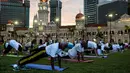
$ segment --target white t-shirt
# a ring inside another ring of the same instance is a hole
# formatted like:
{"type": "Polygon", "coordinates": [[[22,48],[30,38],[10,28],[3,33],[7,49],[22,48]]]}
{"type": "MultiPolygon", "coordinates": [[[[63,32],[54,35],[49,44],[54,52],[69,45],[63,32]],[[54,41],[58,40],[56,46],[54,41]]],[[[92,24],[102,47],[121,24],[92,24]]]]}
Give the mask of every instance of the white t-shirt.
{"type": "Polygon", "coordinates": [[[9,43],[9,45],[18,51],[19,46],[23,46],[21,44],[14,40],[10,40],[9,43]]]}
{"type": "Polygon", "coordinates": [[[39,48],[48,46],[47,45],[47,43],[43,44],[37,47],[39,48]]]}
{"type": "Polygon", "coordinates": [[[10,43],[5,43],[5,47],[7,48],[9,44],[10,43]]]}
{"type": "Polygon", "coordinates": [[[84,47],[83,49],[80,43],[79,43],[77,44],[73,47],[73,48],[68,50],[68,54],[70,58],[75,58],[77,55],[77,51],[80,52],[84,52],[84,47]]]}
{"type": "Polygon", "coordinates": [[[117,46],[118,45],[114,44],[112,45],[113,51],[117,51],[117,46]]]}
{"type": "Polygon", "coordinates": [[[68,54],[70,58],[75,58],[77,56],[77,52],[76,49],[73,48],[68,50],[68,54]]]}
{"type": "Polygon", "coordinates": [[[107,43],[106,42],[105,47],[109,48],[109,43],[107,43]]]}
{"type": "Polygon", "coordinates": [[[56,43],[48,45],[45,49],[46,49],[46,53],[50,56],[52,57],[56,57],[56,55],[58,55],[62,56],[60,55],[62,51],[63,50],[59,49],[59,43],[56,43]]]}
{"type": "Polygon", "coordinates": [[[64,39],[61,39],[62,44],[64,41],[64,39]]]}
{"type": "Polygon", "coordinates": [[[88,45],[87,43],[88,47],[89,48],[96,49],[97,48],[97,44],[96,43],[92,41],[88,41],[88,45]]]}
{"type": "Polygon", "coordinates": [[[103,48],[105,48],[105,44],[101,44],[101,50],[104,51],[106,50],[103,48]]]}
{"type": "Polygon", "coordinates": [[[120,49],[120,45],[118,44],[116,44],[117,48],[120,49]]]}
{"type": "Polygon", "coordinates": [[[31,47],[31,42],[29,42],[24,45],[27,47],[31,47]]]}
{"type": "Polygon", "coordinates": [[[80,43],[76,44],[73,48],[75,48],[76,50],[76,51],[80,52],[84,52],[84,48],[82,47],[80,43]]]}

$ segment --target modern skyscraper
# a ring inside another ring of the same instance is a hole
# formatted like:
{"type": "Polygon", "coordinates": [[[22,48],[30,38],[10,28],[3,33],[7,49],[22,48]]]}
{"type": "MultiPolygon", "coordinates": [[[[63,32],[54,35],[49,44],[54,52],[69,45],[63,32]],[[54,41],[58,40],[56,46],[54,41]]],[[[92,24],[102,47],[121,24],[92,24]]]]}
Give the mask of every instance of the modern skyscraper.
{"type": "Polygon", "coordinates": [[[24,2],[23,4],[23,0],[0,0],[0,25],[3,24],[4,24],[4,25],[8,23],[8,21],[12,21],[13,24],[18,24],[14,26],[17,27],[29,27],[29,15],[30,1],[28,0],[24,0],[24,2]]]}
{"type": "Polygon", "coordinates": [[[50,0],[50,22],[54,21],[54,22],[60,26],[61,26],[61,16],[62,2],[59,0],[50,0]],[[57,21],[56,22],[56,20],[57,20],[57,21]]]}
{"type": "Polygon", "coordinates": [[[128,13],[130,16],[130,0],[128,0],[128,13]]]}
{"type": "Polygon", "coordinates": [[[23,4],[24,10],[24,23],[25,27],[29,27],[29,22],[30,18],[29,20],[30,12],[30,0],[24,0],[24,6],[23,4]]]}
{"type": "Polygon", "coordinates": [[[128,3],[127,2],[123,0],[121,0],[117,1],[119,0],[111,2],[110,3],[104,4],[98,6],[98,15],[97,13],[98,17],[98,24],[107,24],[107,21],[113,21],[119,19],[123,14],[127,14],[128,9],[127,11],[128,7],[128,3]],[[110,14],[114,15],[110,18],[109,15],[110,14]]]}
{"type": "Polygon", "coordinates": [[[97,0],[84,0],[84,10],[85,20],[85,24],[96,24],[97,22],[97,4],[100,2],[97,0]]]}

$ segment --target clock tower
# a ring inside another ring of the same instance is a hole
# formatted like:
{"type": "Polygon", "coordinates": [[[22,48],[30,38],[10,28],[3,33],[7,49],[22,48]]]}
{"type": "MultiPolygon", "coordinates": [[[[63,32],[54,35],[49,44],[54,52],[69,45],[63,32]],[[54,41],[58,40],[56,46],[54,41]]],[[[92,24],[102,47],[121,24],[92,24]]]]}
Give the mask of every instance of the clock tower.
{"type": "Polygon", "coordinates": [[[49,0],[40,0],[40,3],[38,5],[39,8],[38,13],[38,18],[37,16],[39,24],[40,25],[47,25],[48,23],[48,13],[49,13],[48,9],[48,5],[47,1],[49,0]]]}

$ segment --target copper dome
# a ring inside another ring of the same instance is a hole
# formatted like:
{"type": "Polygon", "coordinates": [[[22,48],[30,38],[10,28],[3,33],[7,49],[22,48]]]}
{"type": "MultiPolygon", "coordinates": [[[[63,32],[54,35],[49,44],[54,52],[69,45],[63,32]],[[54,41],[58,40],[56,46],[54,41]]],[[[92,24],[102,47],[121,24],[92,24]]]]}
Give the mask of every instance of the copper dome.
{"type": "Polygon", "coordinates": [[[43,2],[48,2],[48,0],[39,0],[43,2]]]}
{"type": "Polygon", "coordinates": [[[85,16],[81,13],[78,13],[76,16],[76,20],[82,19],[83,16],[85,16]]]}

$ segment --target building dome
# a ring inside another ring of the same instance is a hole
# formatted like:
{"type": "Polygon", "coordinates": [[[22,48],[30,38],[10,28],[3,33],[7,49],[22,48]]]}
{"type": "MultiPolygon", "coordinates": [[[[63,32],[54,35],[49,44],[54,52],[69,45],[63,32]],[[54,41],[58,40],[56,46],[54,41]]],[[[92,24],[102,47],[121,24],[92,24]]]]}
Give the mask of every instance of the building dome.
{"type": "Polygon", "coordinates": [[[80,20],[85,16],[81,13],[78,13],[75,18],[77,19],[75,20],[80,20]]]}
{"type": "Polygon", "coordinates": [[[130,16],[127,14],[125,14],[121,16],[120,20],[123,21],[130,21],[130,16]]]}
{"type": "Polygon", "coordinates": [[[48,2],[48,0],[39,0],[43,2],[48,2]]]}

